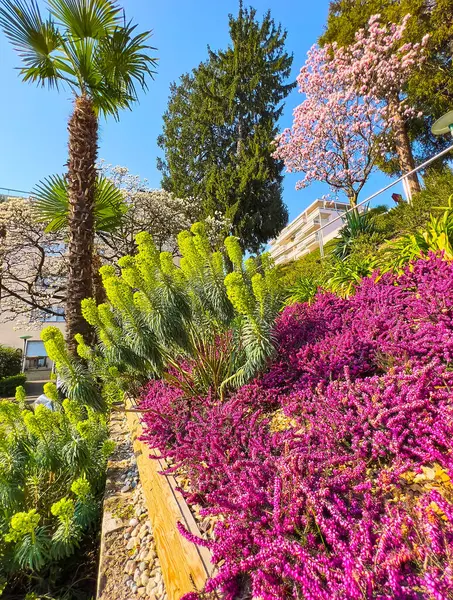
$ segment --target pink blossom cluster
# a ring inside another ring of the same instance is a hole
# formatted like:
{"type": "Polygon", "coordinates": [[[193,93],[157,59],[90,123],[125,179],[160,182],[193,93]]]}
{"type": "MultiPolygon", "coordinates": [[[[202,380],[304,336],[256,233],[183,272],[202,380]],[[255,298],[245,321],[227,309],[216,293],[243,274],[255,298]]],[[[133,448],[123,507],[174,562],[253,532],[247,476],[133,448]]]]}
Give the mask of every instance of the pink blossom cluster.
{"type": "Polygon", "coordinates": [[[283,160],[288,172],[304,172],[304,177],[297,183],[296,188],[303,188],[315,180],[325,182],[334,189],[344,191],[349,198],[357,196],[367,179],[375,163],[378,153],[388,151],[387,135],[376,137],[380,134],[387,134],[401,117],[405,119],[417,116],[415,110],[407,102],[405,88],[411,75],[425,59],[425,50],[428,39],[427,35],[418,43],[402,43],[410,15],[406,15],[400,24],[381,24],[379,14],[370,18],[367,28],[357,31],[355,43],[348,47],[340,47],[335,43],[321,47],[314,45],[308,53],[306,62],[297,79],[299,92],[304,95],[304,101],[294,109],[293,128],[284,130],[276,139],[277,149],[274,156],[283,160]]]}
{"type": "Polygon", "coordinates": [[[186,496],[189,503],[201,505],[203,514],[219,517],[213,541],[196,540],[180,526],[180,531],[193,541],[209,546],[218,569],[204,591],[186,596],[192,600],[220,591],[225,598],[234,599],[241,588],[250,587],[253,597],[271,600],[287,598],[315,600],[418,599],[449,600],[453,598],[453,472],[453,264],[433,255],[411,264],[403,275],[376,275],[364,281],[353,298],[343,299],[320,293],[313,304],[287,307],[275,325],[279,346],[278,358],[263,376],[245,386],[222,403],[210,396],[186,399],[181,389],[158,380],[149,383],[143,397],[146,442],[187,473],[192,491],[186,496]]]}
{"type": "Polygon", "coordinates": [[[397,110],[403,117],[408,118],[416,116],[414,109],[407,104],[404,89],[411,75],[426,59],[425,49],[429,39],[429,34],[425,35],[419,43],[403,43],[403,38],[410,18],[409,14],[404,17],[400,24],[384,24],[380,22],[380,15],[376,14],[370,18],[367,28],[359,30],[356,34],[356,41],[349,49],[339,49],[339,60],[343,60],[361,94],[373,98],[384,105],[384,119],[391,127],[397,110]]]}
{"type": "Polygon", "coordinates": [[[382,130],[383,108],[368,96],[361,97],[358,93],[353,78],[345,76],[344,64],[331,54],[331,47],[322,48],[315,45],[309,50],[306,63],[302,68],[297,79],[299,92],[305,96],[304,101],[293,110],[293,129],[286,129],[278,136],[276,141],[278,146],[274,156],[284,161],[288,172],[304,172],[304,178],[297,183],[297,188],[302,188],[308,185],[314,180],[325,181],[332,189],[343,190],[350,196],[359,192],[362,182],[366,180],[374,164],[376,148],[375,137],[382,130]]]}

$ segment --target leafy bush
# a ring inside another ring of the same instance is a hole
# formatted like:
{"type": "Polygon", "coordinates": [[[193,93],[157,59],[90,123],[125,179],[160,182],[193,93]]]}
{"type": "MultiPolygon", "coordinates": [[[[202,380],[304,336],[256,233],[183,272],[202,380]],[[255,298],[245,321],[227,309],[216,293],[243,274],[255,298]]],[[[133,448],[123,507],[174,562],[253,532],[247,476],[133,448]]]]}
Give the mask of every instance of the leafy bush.
{"type": "Polygon", "coordinates": [[[325,290],[330,291],[341,296],[348,296],[352,294],[360,283],[362,278],[370,276],[377,266],[376,260],[372,257],[368,255],[363,256],[352,254],[344,260],[339,260],[333,263],[327,279],[323,287],[325,290]]]}
{"type": "Polygon", "coordinates": [[[102,393],[102,389],[95,378],[85,364],[73,358],[69,353],[62,332],[56,327],[50,326],[42,330],[41,337],[44,343],[48,356],[53,360],[60,379],[61,392],[82,406],[88,406],[102,412],[106,411],[107,407],[106,399],[107,395],[102,393]]]}
{"type": "Polygon", "coordinates": [[[0,345],[0,380],[4,378],[19,374],[21,370],[22,360],[22,352],[19,350],[0,345]]]}
{"type": "Polygon", "coordinates": [[[289,295],[286,299],[285,305],[290,305],[296,303],[307,302],[311,302],[315,296],[318,289],[318,283],[315,277],[300,277],[293,286],[290,287],[288,291],[289,295]]]}
{"type": "Polygon", "coordinates": [[[108,436],[106,417],[67,398],[55,412],[41,405],[34,410],[21,408],[18,403],[11,401],[0,401],[0,577],[6,580],[10,589],[31,575],[35,580],[53,578],[59,561],[75,552],[82,539],[97,521],[105,477],[105,469],[107,458],[112,449],[108,436]]]}
{"type": "MultiPolygon", "coordinates": [[[[125,256],[118,261],[121,275],[111,266],[102,267],[101,272],[108,302],[97,306],[94,300],[86,299],[82,305],[84,317],[96,331],[100,343],[94,348],[89,348],[81,337],[77,337],[79,354],[89,366],[91,382],[98,380],[121,382],[125,390],[133,393],[150,378],[166,373],[167,378],[176,377],[180,383],[206,393],[210,389],[219,397],[226,388],[240,385],[264,368],[274,352],[272,327],[282,304],[282,294],[277,275],[268,255],[244,260],[238,239],[233,237],[227,238],[225,246],[232,272],[228,272],[226,261],[221,252],[213,252],[203,224],[197,223],[188,231],[179,233],[180,267],[176,266],[170,253],[159,253],[150,234],[140,233],[136,239],[138,251],[135,256],[125,256]]],[[[68,355],[56,358],[59,364],[66,364],[64,380],[73,381],[72,388],[80,387],[82,368],[70,366],[68,355]]],[[[56,332],[50,329],[43,333],[44,338],[56,336],[56,332]]],[[[56,354],[51,346],[48,350],[51,357],[56,354]]]]}
{"type": "Polygon", "coordinates": [[[23,374],[17,374],[19,375],[14,375],[0,379],[0,397],[6,398],[15,396],[16,387],[25,385],[26,380],[26,376],[23,374]]]}
{"type": "Polygon", "coordinates": [[[407,234],[387,244],[381,253],[380,259],[378,263],[381,270],[394,269],[401,269],[409,261],[422,254],[426,254],[431,251],[436,252],[441,251],[446,259],[453,259],[453,195],[448,198],[448,205],[444,207],[435,207],[437,214],[431,215],[427,224],[424,229],[413,233],[407,234]],[[437,212],[440,208],[444,211],[440,214],[437,212]]]}
{"type": "Polygon", "coordinates": [[[344,224],[340,230],[337,237],[336,244],[332,252],[334,257],[341,260],[344,259],[351,254],[354,242],[359,236],[364,237],[369,237],[377,232],[376,226],[368,211],[360,212],[356,211],[346,212],[343,218],[344,224]]]}
{"type": "Polygon", "coordinates": [[[278,266],[277,268],[281,284],[286,290],[295,285],[299,279],[308,278],[315,280],[323,280],[325,273],[329,270],[331,263],[331,253],[337,243],[334,240],[327,243],[324,248],[325,254],[325,258],[321,258],[320,250],[317,249],[292,262],[278,266]]]}
{"type": "MultiPolygon", "coordinates": [[[[453,264],[433,255],[412,264],[401,276],[391,273],[362,280],[355,295],[345,299],[320,293],[312,304],[297,304],[285,309],[277,323],[278,352],[269,370],[221,403],[210,396],[195,396],[189,404],[181,389],[168,382],[150,381],[143,396],[145,440],[173,462],[172,471],[179,470],[191,482],[187,500],[202,507],[201,512],[215,521],[213,539],[197,540],[180,525],[180,531],[190,540],[210,547],[218,569],[204,592],[220,591],[232,600],[242,584],[251,586],[251,595],[268,600],[286,598],[315,598],[355,600],[366,598],[449,598],[453,587],[451,560],[453,549],[453,463],[450,444],[453,433],[453,405],[451,400],[453,352],[453,264]]],[[[191,592],[186,600],[205,597],[191,592]]]]}
{"type": "Polygon", "coordinates": [[[385,238],[392,239],[425,228],[429,221],[435,207],[447,205],[449,198],[453,192],[453,172],[451,168],[446,167],[439,171],[428,172],[424,179],[425,188],[419,193],[414,196],[411,203],[401,203],[384,214],[374,217],[374,221],[378,230],[382,233],[385,238]]]}

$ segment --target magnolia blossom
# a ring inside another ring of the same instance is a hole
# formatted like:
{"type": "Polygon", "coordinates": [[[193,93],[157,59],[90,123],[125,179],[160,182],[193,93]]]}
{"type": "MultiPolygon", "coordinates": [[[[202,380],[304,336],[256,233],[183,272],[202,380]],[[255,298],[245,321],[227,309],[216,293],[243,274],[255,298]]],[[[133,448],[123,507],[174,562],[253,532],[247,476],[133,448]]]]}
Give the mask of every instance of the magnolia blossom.
{"type": "Polygon", "coordinates": [[[332,54],[332,47],[320,47],[316,45],[309,50],[306,63],[302,68],[297,79],[300,93],[305,96],[304,102],[295,108],[293,125],[291,129],[286,129],[277,139],[278,147],[274,156],[284,160],[288,172],[304,172],[304,177],[296,184],[298,189],[305,187],[315,180],[327,183],[332,189],[344,192],[354,202],[373,168],[378,148],[375,137],[383,130],[383,110],[371,97],[362,97],[358,94],[351,78],[345,77],[343,59],[339,61],[332,54]]]}
{"type": "Polygon", "coordinates": [[[374,99],[383,109],[382,113],[386,123],[391,127],[394,122],[397,112],[406,119],[419,116],[413,107],[408,104],[404,89],[411,75],[426,59],[425,49],[429,39],[429,34],[425,35],[420,43],[402,43],[410,16],[409,14],[404,17],[400,24],[381,24],[380,15],[376,14],[370,18],[367,28],[359,30],[355,36],[356,41],[351,47],[338,49],[334,44],[333,48],[337,56],[337,60],[343,63],[346,76],[352,80],[362,95],[374,99]]]}
{"type": "Polygon", "coordinates": [[[303,172],[304,176],[297,184],[297,188],[305,187],[314,181],[326,182],[333,189],[342,191],[354,202],[373,168],[377,155],[390,149],[387,134],[398,127],[400,131],[405,120],[417,116],[415,109],[408,104],[404,89],[412,72],[424,59],[428,35],[418,44],[401,43],[410,15],[406,16],[400,24],[380,24],[380,15],[375,15],[370,18],[367,28],[356,32],[356,41],[351,47],[339,48],[335,43],[322,48],[316,45],[311,48],[298,77],[299,92],[306,98],[294,111],[293,126],[278,136],[275,156],[284,160],[288,172],[303,172]]]}

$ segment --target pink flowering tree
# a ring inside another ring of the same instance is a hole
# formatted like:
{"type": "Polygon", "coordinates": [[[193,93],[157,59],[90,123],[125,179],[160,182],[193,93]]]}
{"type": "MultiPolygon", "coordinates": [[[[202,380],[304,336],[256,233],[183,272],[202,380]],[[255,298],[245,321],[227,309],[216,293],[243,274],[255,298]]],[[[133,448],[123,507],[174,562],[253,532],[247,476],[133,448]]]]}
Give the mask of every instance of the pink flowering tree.
{"type": "MultiPolygon", "coordinates": [[[[417,44],[402,42],[410,15],[406,16],[400,24],[381,25],[378,14],[370,18],[367,28],[357,31],[355,44],[341,49],[335,44],[312,47],[297,79],[300,91],[306,98],[294,111],[293,126],[278,136],[275,156],[283,160],[289,172],[299,171],[305,174],[295,187],[302,188],[314,181],[326,182],[331,188],[345,193],[353,206],[375,164],[377,156],[390,148],[396,151],[402,173],[411,171],[415,166],[407,128],[407,121],[416,116],[414,109],[409,105],[404,91],[411,75],[423,60],[427,37],[417,44]]],[[[412,193],[421,190],[415,173],[407,179],[412,193]]]]}
{"type": "MultiPolygon", "coordinates": [[[[403,39],[410,17],[409,13],[399,24],[381,24],[379,15],[375,15],[370,18],[367,28],[359,30],[356,34],[356,42],[348,48],[338,50],[338,60],[344,61],[344,75],[353,81],[360,94],[367,97],[376,103],[386,126],[392,134],[393,148],[396,152],[402,173],[408,172],[415,168],[415,164],[407,128],[408,121],[418,115],[408,103],[405,89],[412,74],[425,60],[425,48],[429,38],[428,34],[418,43],[404,43],[403,39]]],[[[421,191],[417,175],[414,174],[408,177],[409,186],[412,192],[421,191]]]]}
{"type": "Polygon", "coordinates": [[[296,185],[297,189],[305,187],[315,180],[326,183],[336,192],[345,192],[352,206],[356,205],[358,196],[374,166],[378,150],[377,135],[382,132],[384,107],[371,97],[358,95],[352,78],[346,76],[347,68],[344,51],[338,57],[331,46],[321,47],[314,45],[308,53],[307,60],[297,79],[299,92],[305,96],[304,101],[294,109],[294,119],[292,128],[284,130],[277,138],[277,149],[274,156],[283,160],[288,172],[303,172],[304,176],[296,185]]]}

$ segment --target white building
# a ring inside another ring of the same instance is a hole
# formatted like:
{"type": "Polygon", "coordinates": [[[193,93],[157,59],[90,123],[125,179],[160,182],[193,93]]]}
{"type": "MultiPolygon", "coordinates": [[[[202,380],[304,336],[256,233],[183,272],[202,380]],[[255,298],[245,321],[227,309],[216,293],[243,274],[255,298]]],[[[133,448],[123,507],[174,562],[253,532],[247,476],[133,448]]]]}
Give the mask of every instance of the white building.
{"type": "Polygon", "coordinates": [[[335,237],[344,224],[342,219],[338,218],[351,207],[349,203],[322,199],[317,199],[309,206],[294,220],[284,228],[276,239],[271,241],[270,253],[276,264],[286,263],[299,258],[320,247],[320,240],[323,245],[335,237]],[[322,231],[317,231],[323,226],[322,231]]]}
{"type": "MultiPolygon", "coordinates": [[[[27,374],[28,381],[47,379],[52,367],[52,362],[49,358],[40,337],[41,330],[49,325],[55,325],[64,332],[65,326],[63,308],[54,307],[54,311],[61,314],[48,315],[36,309],[29,314],[25,313],[19,317],[7,310],[0,294],[0,345],[17,348],[23,351],[23,369],[27,374]]],[[[27,263],[27,250],[20,257],[20,264],[25,270],[27,263]]],[[[0,202],[19,197],[0,195],[0,202]]],[[[0,275],[3,261],[0,260],[0,275]]],[[[2,247],[0,237],[0,259],[2,247]]]]}
{"type": "Polygon", "coordinates": [[[22,321],[12,321],[0,322],[0,345],[21,349],[24,353],[23,367],[29,381],[48,379],[52,366],[52,362],[49,358],[40,337],[41,330],[49,325],[55,325],[64,332],[65,328],[64,317],[52,317],[44,322],[27,324],[22,321]]]}

